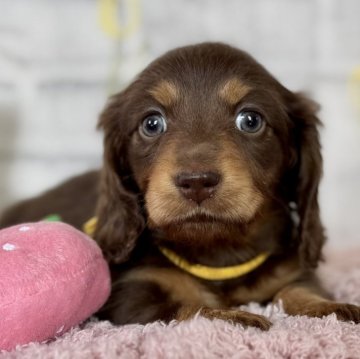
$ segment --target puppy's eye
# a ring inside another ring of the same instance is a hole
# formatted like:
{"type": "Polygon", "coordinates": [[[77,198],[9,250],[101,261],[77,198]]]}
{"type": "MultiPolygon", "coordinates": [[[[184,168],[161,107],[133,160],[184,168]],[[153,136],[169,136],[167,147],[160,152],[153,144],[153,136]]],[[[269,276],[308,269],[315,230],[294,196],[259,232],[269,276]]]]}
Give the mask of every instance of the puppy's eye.
{"type": "Polygon", "coordinates": [[[259,113],[252,111],[245,111],[245,110],[240,112],[237,116],[236,121],[236,125],[239,130],[250,133],[255,133],[259,131],[263,126],[264,122],[262,117],[259,113]]]}
{"type": "Polygon", "coordinates": [[[143,121],[140,129],[145,136],[149,137],[153,137],[157,136],[166,131],[167,128],[165,118],[159,114],[154,114],[145,118],[145,120],[143,121]]]}

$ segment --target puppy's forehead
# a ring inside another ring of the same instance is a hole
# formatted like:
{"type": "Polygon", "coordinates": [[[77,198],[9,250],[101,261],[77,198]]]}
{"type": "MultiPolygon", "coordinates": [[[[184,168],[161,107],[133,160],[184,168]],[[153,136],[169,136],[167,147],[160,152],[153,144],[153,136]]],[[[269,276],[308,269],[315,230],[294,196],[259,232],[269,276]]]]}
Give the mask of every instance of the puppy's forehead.
{"type": "MultiPolygon", "coordinates": [[[[190,91],[180,89],[180,84],[175,81],[163,79],[159,81],[148,90],[151,96],[164,107],[169,107],[179,101],[182,95],[183,96],[187,94],[191,96],[198,94],[203,94],[204,90],[204,84],[199,83],[197,89],[192,89],[194,93],[187,93],[190,91]]],[[[234,77],[221,81],[217,84],[210,84],[214,86],[205,86],[212,93],[207,95],[212,95],[220,99],[230,105],[234,105],[238,102],[251,91],[251,87],[236,77],[234,77]]]]}
{"type": "Polygon", "coordinates": [[[170,107],[176,103],[185,100],[185,104],[192,105],[210,102],[214,104],[220,102],[232,106],[238,103],[251,90],[255,90],[260,80],[263,87],[272,85],[274,81],[264,68],[246,53],[221,44],[202,44],[173,50],[153,62],[142,74],[147,92],[159,103],[165,107],[170,107]]]}

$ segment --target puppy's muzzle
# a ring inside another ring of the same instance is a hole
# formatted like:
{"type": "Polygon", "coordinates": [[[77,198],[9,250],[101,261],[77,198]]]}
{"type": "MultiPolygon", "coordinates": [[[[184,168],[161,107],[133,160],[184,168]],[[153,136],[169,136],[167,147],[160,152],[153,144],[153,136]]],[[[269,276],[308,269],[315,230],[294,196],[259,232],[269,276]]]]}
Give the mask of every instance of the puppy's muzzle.
{"type": "Polygon", "coordinates": [[[175,184],[178,189],[183,196],[187,199],[196,203],[199,205],[205,200],[213,197],[216,191],[221,179],[221,175],[215,172],[193,172],[189,173],[183,172],[176,176],[175,180],[175,184]]]}

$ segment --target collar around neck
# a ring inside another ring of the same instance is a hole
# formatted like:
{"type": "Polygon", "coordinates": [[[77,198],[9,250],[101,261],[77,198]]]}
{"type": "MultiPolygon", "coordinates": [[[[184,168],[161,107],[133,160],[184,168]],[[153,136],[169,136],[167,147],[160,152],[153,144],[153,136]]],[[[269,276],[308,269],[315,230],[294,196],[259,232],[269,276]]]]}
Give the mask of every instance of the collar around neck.
{"type": "Polygon", "coordinates": [[[264,252],[258,255],[252,259],[246,262],[237,265],[224,267],[212,267],[206,266],[199,264],[193,264],[189,262],[185,259],[177,254],[173,251],[163,246],[158,246],[160,252],[172,263],[183,270],[193,275],[202,279],[211,280],[224,280],[237,278],[244,275],[249,273],[259,267],[269,257],[269,253],[264,252]]]}

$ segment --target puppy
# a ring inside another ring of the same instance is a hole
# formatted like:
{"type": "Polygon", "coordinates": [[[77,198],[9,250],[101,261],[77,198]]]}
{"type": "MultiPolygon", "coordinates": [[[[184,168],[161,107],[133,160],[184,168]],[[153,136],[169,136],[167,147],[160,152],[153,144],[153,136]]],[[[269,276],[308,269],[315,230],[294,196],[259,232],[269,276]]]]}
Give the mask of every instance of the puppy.
{"type": "Polygon", "coordinates": [[[18,205],[4,215],[2,226],[41,218],[47,214],[57,212],[67,222],[81,228],[82,223],[96,214],[96,226],[94,237],[102,248],[111,266],[113,289],[109,300],[99,313],[100,317],[119,324],[190,319],[197,313],[210,319],[217,318],[267,330],[271,324],[267,318],[236,309],[239,305],[254,301],[263,303],[281,301],[287,314],[321,317],[335,312],[339,320],[360,322],[360,310],[358,306],[333,302],[321,288],[315,274],[325,237],[319,214],[318,189],[322,168],[318,130],[317,106],[304,95],[287,90],[248,54],[232,47],[218,43],[206,43],[172,50],[152,63],[125,90],[111,98],[100,119],[99,126],[104,132],[104,164],[100,174],[95,172],[76,178],[36,199],[18,205]]]}

